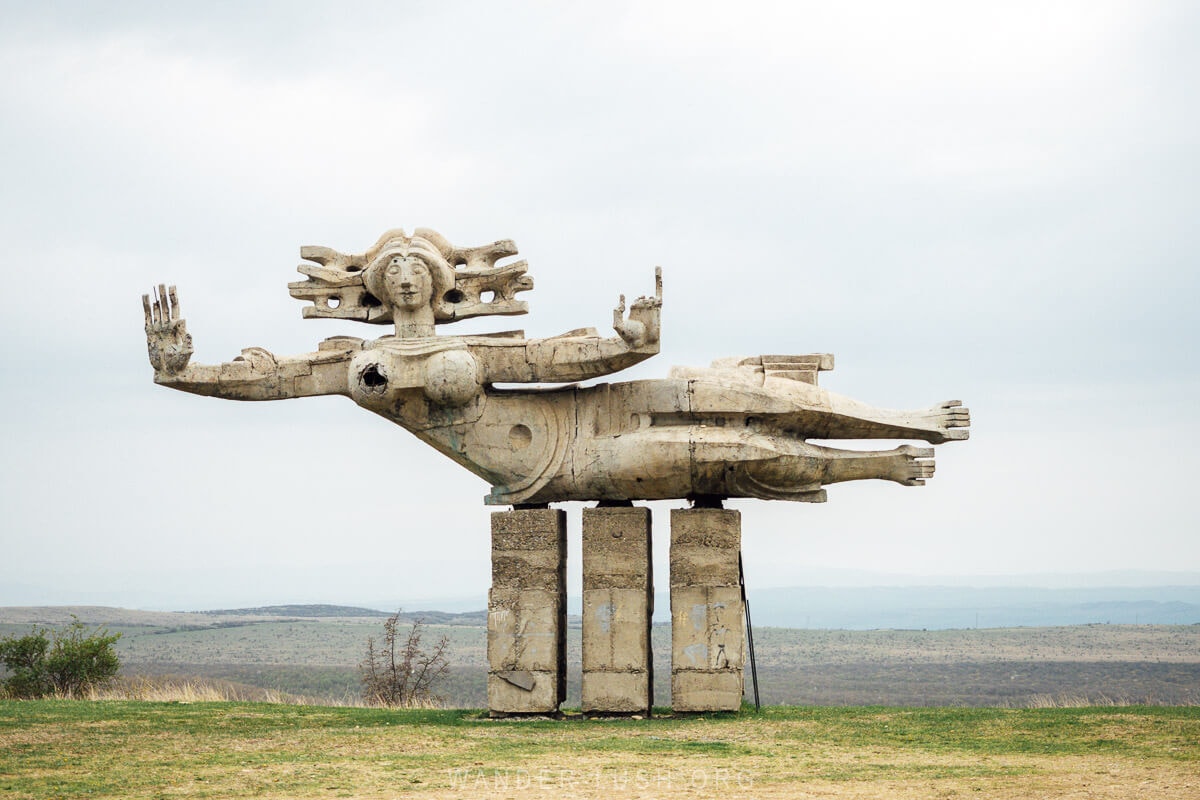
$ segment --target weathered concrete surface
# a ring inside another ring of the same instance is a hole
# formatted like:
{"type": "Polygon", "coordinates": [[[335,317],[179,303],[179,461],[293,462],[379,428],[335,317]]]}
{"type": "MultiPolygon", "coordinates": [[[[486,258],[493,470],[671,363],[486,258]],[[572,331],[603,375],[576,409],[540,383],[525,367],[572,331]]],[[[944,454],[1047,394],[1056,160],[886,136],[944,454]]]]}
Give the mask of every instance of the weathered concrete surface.
{"type": "Polygon", "coordinates": [[[565,590],[566,547],[565,510],[523,509],[491,514],[493,582],[489,595],[488,642],[489,677],[488,682],[489,709],[495,714],[555,713],[565,697],[565,647],[566,625],[565,590]]]}
{"type": "Polygon", "coordinates": [[[935,444],[968,438],[970,413],[956,400],[906,412],[874,407],[818,387],[818,373],[834,368],[830,354],[766,355],[717,359],[708,368],[676,367],[666,379],[567,388],[551,392],[498,385],[577,382],[613,374],[660,352],[662,280],[657,270],[654,293],[626,303],[623,294],[613,312],[611,337],[585,327],[544,339],[529,339],[520,331],[454,336],[439,334],[439,327],[477,316],[524,314],[528,305],[515,296],[534,287],[524,262],[498,263],[518,252],[507,239],[478,247],[458,247],[434,230],[421,228],[411,234],[391,229],[363,253],[344,253],[325,247],[302,247],[304,280],[288,285],[292,296],[306,302],[305,318],[334,318],[394,326],[394,334],[370,340],[338,335],[309,353],[282,357],[255,346],[224,365],[192,364],[193,347],[174,287],[160,285],[156,294],[143,296],[148,353],[157,383],[185,391],[239,400],[270,400],[338,393],[400,425],[491,484],[488,505],[525,506],[572,500],[613,502],[710,496],[825,502],[825,485],[854,480],[887,480],[918,487],[934,474],[933,448],[908,445],[881,451],[846,450],[808,443],[808,439],[916,439],[935,444]]]}
{"type": "Polygon", "coordinates": [[[676,712],[735,711],[740,708],[743,692],[744,637],[744,609],[740,593],[738,564],[741,528],[740,512],[734,510],[699,508],[671,510],[672,707],[676,712]]]}
{"type": "Polygon", "coordinates": [[[640,507],[603,507],[583,509],[582,556],[583,560],[582,709],[584,713],[649,713],[653,703],[653,678],[650,630],[653,605],[651,518],[649,509],[640,507]]]}

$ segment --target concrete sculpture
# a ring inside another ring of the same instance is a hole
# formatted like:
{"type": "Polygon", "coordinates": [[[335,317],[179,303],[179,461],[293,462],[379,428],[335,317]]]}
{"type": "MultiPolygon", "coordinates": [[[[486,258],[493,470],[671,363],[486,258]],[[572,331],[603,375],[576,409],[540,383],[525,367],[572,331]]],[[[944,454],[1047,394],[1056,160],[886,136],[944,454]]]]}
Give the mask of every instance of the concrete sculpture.
{"type": "Polygon", "coordinates": [[[473,248],[458,248],[433,230],[389,231],[362,254],[344,254],[325,247],[302,247],[304,280],[288,284],[292,296],[309,302],[303,317],[346,319],[393,326],[394,333],[372,340],[340,336],[325,339],[312,354],[282,357],[256,347],[221,365],[191,364],[193,349],[174,286],[143,296],[146,335],[156,383],[189,392],[237,400],[272,400],[338,393],[403,427],[491,484],[485,503],[514,508],[493,516],[493,584],[489,627],[490,705],[497,714],[555,710],[562,699],[565,544],[563,512],[546,508],[553,501],[599,501],[584,517],[584,602],[595,601],[594,646],[590,648],[585,619],[584,707],[597,711],[632,712],[649,709],[649,516],[631,501],[688,498],[696,507],[672,515],[672,596],[690,596],[672,654],[676,709],[736,708],[741,696],[741,601],[730,598],[729,558],[740,550],[740,522],[719,501],[737,497],[824,502],[826,484],[876,478],[915,487],[933,475],[933,449],[905,444],[886,451],[857,451],[810,444],[809,439],[905,439],[935,444],[968,438],[969,413],[955,400],[912,412],[880,409],[829,392],[817,386],[817,375],[834,365],[830,354],[761,356],[717,360],[708,368],[672,368],[668,378],[580,387],[572,383],[614,373],[659,353],[662,279],[657,271],[655,293],[614,309],[612,337],[587,327],[544,339],[527,339],[522,331],[462,336],[438,336],[436,326],[478,316],[528,313],[516,294],[533,289],[525,262],[496,264],[517,252],[511,240],[473,248]],[[556,390],[512,384],[567,384],[556,390]]]}

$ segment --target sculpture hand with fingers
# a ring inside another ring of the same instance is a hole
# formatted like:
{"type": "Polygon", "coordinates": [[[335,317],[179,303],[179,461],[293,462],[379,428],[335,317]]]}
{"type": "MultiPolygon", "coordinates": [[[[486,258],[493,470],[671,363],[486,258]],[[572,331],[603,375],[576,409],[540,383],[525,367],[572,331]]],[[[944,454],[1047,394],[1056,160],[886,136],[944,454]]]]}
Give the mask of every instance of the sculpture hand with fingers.
{"type": "Polygon", "coordinates": [[[222,365],[189,365],[192,349],[173,286],[144,297],[147,339],[156,382],[186,391],[234,399],[263,400],[329,394],[347,395],[361,406],[400,425],[491,484],[487,504],[520,505],[572,500],[626,501],[643,499],[752,497],[822,502],[825,485],[847,480],[878,479],[919,486],[933,474],[932,448],[907,445],[884,451],[856,451],[811,444],[808,439],[915,439],[934,444],[968,438],[969,412],[954,400],[917,412],[880,409],[819,389],[816,375],[834,366],[830,355],[771,355],[719,360],[707,368],[673,368],[668,378],[580,387],[572,383],[614,373],[659,353],[663,279],[656,269],[654,296],[640,297],[627,308],[623,294],[613,316],[614,336],[603,337],[590,327],[543,339],[527,339],[522,331],[460,336],[437,335],[438,326],[477,316],[524,314],[528,306],[515,295],[533,288],[524,262],[496,264],[517,252],[511,240],[473,248],[458,248],[433,230],[417,229],[412,235],[393,229],[362,254],[344,254],[325,247],[302,247],[304,280],[289,285],[292,296],[310,302],[303,315],[392,325],[394,333],[372,340],[333,336],[307,355],[280,358],[258,347],[222,365]],[[520,388],[520,384],[563,384],[556,388],[520,388]]]}
{"type": "Polygon", "coordinates": [[[179,316],[180,309],[175,286],[168,288],[161,284],[155,292],[152,300],[150,295],[142,295],[145,317],[145,328],[150,362],[157,373],[176,374],[185,368],[193,353],[192,340],[186,329],[186,322],[179,316]]]}
{"type": "Polygon", "coordinates": [[[661,268],[655,268],[656,290],[654,297],[641,297],[633,303],[627,320],[625,316],[626,307],[624,294],[620,295],[618,307],[614,310],[613,327],[619,336],[631,347],[639,347],[658,344],[660,335],[662,296],[662,281],[661,268]]]}

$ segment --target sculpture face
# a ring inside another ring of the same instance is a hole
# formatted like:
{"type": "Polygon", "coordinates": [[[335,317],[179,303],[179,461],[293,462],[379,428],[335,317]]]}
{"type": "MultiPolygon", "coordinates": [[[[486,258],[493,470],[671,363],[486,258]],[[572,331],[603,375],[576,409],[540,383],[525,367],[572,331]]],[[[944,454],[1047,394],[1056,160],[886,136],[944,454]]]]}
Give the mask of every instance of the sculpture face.
{"type": "Polygon", "coordinates": [[[412,312],[429,306],[433,295],[433,282],[429,267],[420,257],[414,254],[394,254],[388,258],[384,271],[384,284],[389,299],[394,308],[412,312]]]}

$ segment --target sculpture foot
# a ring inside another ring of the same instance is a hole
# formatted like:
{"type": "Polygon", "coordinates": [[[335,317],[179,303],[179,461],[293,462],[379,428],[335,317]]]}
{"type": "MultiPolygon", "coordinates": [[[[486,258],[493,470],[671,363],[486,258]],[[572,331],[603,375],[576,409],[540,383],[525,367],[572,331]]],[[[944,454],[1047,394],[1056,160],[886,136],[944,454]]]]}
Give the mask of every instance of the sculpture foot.
{"type": "Polygon", "coordinates": [[[931,434],[923,438],[934,445],[949,441],[965,440],[969,438],[969,427],[971,422],[969,409],[963,407],[962,402],[957,400],[949,400],[929,409],[926,413],[930,421],[931,434]]]}
{"type": "Polygon", "coordinates": [[[926,480],[934,475],[935,470],[934,455],[934,449],[907,445],[903,445],[895,450],[896,457],[891,460],[891,470],[887,478],[903,485],[912,486],[924,486],[926,480]]]}

